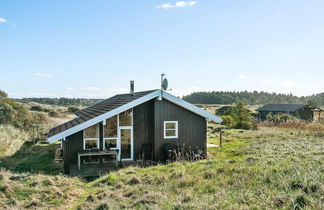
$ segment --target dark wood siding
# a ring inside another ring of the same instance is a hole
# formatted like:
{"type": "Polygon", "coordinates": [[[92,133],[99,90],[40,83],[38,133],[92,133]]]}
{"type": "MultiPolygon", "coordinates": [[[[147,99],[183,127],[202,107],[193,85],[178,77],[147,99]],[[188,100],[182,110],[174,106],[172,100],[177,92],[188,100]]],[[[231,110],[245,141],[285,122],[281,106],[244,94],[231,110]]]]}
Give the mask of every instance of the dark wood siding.
{"type": "MultiPolygon", "coordinates": [[[[179,106],[165,100],[160,101],[156,100],[152,100],[133,108],[133,132],[134,154],[134,160],[138,160],[142,153],[143,144],[151,144],[153,150],[154,160],[158,161],[162,158],[163,152],[163,144],[170,143],[177,145],[183,145],[187,148],[191,148],[193,150],[202,150],[206,153],[206,119],[179,106]],[[163,133],[164,121],[178,121],[178,139],[164,139],[163,133]]],[[[67,137],[67,141],[64,145],[65,150],[64,155],[65,166],[64,167],[66,174],[69,171],[70,165],[76,165],[77,163],[78,152],[83,151],[83,130],[67,137]]],[[[100,150],[103,146],[102,125],[100,122],[100,142],[99,140],[100,150]]]]}
{"type": "Polygon", "coordinates": [[[312,121],[313,119],[313,113],[311,109],[305,109],[297,111],[295,116],[303,120],[312,121]]]}
{"type": "Polygon", "coordinates": [[[70,173],[69,158],[68,153],[69,155],[68,151],[69,153],[69,142],[64,140],[63,143],[63,170],[64,174],[68,174],[70,173]]]}
{"type": "Polygon", "coordinates": [[[285,114],[285,113],[294,116],[299,119],[303,120],[312,121],[313,119],[313,111],[310,109],[305,108],[305,109],[300,110],[293,112],[274,111],[259,111],[259,116],[260,120],[266,120],[268,114],[272,115],[285,114]]]}
{"type": "Polygon", "coordinates": [[[133,131],[134,153],[134,160],[137,160],[142,154],[142,148],[143,144],[151,144],[153,149],[154,143],[154,100],[152,100],[133,108],[133,131]]]}
{"type": "Polygon", "coordinates": [[[83,149],[83,131],[80,131],[67,137],[68,143],[68,154],[64,157],[64,161],[66,161],[66,157],[67,159],[68,157],[69,165],[73,164],[77,164],[78,158],[78,152],[82,151],[83,149]]]}
{"type": "Polygon", "coordinates": [[[163,155],[163,145],[167,143],[177,144],[183,146],[188,149],[196,150],[200,149],[206,152],[206,120],[202,117],[185,109],[166,100],[159,101],[155,99],[155,117],[154,121],[155,129],[155,160],[160,160],[163,155]],[[178,139],[164,139],[163,128],[164,130],[164,121],[178,121],[178,139]]]}

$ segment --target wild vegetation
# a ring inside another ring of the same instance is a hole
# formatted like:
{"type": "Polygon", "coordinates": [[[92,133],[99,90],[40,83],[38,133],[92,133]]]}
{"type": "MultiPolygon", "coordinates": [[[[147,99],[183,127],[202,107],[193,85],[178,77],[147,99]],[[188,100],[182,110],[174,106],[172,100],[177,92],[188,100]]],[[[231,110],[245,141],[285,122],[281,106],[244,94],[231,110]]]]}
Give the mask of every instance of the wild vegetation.
{"type": "MultiPolygon", "coordinates": [[[[247,91],[214,91],[212,92],[197,92],[184,96],[183,99],[191,103],[198,104],[234,104],[239,102],[243,102],[249,105],[256,105],[272,103],[303,103],[305,104],[309,103],[316,106],[324,105],[324,93],[316,94],[309,96],[304,96],[300,97],[289,94],[281,94],[255,91],[251,92],[247,91]]],[[[103,99],[95,99],[73,98],[24,98],[22,99],[14,99],[14,101],[22,103],[28,103],[35,102],[40,104],[44,104],[62,106],[89,106],[103,99]]]]}
{"type": "Polygon", "coordinates": [[[236,104],[237,105],[232,107],[224,114],[226,115],[222,116],[223,121],[222,124],[223,125],[227,126],[228,128],[243,129],[247,130],[250,129],[254,128],[255,129],[256,127],[253,116],[251,115],[251,111],[247,108],[246,107],[244,103],[240,102],[236,104]]]}
{"type": "MultiPolygon", "coordinates": [[[[52,166],[43,169],[46,175],[39,174],[39,170],[34,171],[22,167],[14,172],[7,171],[11,168],[0,171],[0,190],[3,192],[0,197],[0,206],[4,208],[50,208],[95,209],[146,208],[185,209],[189,208],[208,209],[240,209],[261,208],[265,209],[282,208],[300,208],[319,209],[324,208],[324,166],[323,162],[324,130],[318,131],[271,127],[264,125],[257,131],[227,130],[224,135],[223,148],[209,148],[209,159],[193,162],[177,162],[145,168],[131,167],[117,171],[88,182],[78,178],[68,177],[61,175],[51,175],[47,172],[52,166]]],[[[45,152],[31,160],[28,164],[43,164],[47,149],[46,146],[29,155],[33,156],[40,152],[45,152]]],[[[218,144],[219,138],[214,125],[209,125],[209,142],[218,144]]],[[[46,156],[53,158],[53,153],[46,156]]],[[[20,160],[13,157],[12,160],[20,160]]],[[[53,167],[54,171],[59,171],[53,167]]]]}
{"type": "Polygon", "coordinates": [[[254,92],[244,91],[214,91],[212,92],[196,92],[189,95],[183,97],[183,99],[191,103],[198,104],[232,104],[240,102],[244,102],[245,104],[252,105],[256,105],[272,103],[301,103],[305,104],[309,103],[316,106],[320,105],[324,105],[324,93],[317,94],[315,95],[298,97],[291,94],[282,94],[253,91],[254,92]]]}
{"type": "MultiPolygon", "coordinates": [[[[308,123],[295,120],[288,120],[284,122],[269,121],[258,124],[258,130],[227,129],[223,135],[223,147],[209,148],[207,160],[174,162],[144,168],[136,167],[130,167],[106,174],[92,180],[87,180],[77,177],[70,177],[62,175],[62,164],[54,161],[54,153],[59,144],[44,144],[40,141],[33,145],[34,129],[22,126],[13,122],[5,121],[0,126],[0,193],[0,208],[7,209],[111,209],[222,209],[324,209],[324,122],[308,123]]],[[[70,118],[67,107],[51,106],[34,103],[21,104],[26,111],[26,120],[42,114],[44,121],[39,121],[39,129],[43,131],[70,118]],[[49,116],[50,111],[56,112],[60,116],[49,116]]],[[[238,104],[235,109],[228,114],[233,116],[236,122],[243,122],[249,115],[243,104],[238,104]]],[[[219,144],[219,125],[208,124],[208,143],[219,144]]],[[[13,118],[18,117],[13,109],[13,118]]]]}
{"type": "Polygon", "coordinates": [[[35,102],[41,104],[53,105],[60,106],[88,106],[100,101],[101,99],[93,99],[75,98],[25,98],[21,99],[15,99],[13,100],[17,102],[26,103],[35,102]]]}

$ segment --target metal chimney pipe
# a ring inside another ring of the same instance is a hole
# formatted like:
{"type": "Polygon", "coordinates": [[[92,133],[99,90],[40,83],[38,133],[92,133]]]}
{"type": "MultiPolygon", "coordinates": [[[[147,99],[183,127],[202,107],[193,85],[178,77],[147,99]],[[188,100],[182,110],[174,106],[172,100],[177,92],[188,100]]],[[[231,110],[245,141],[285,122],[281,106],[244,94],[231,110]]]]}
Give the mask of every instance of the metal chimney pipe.
{"type": "Polygon", "coordinates": [[[132,79],[130,82],[130,94],[131,96],[135,95],[134,88],[134,82],[132,79]]]}

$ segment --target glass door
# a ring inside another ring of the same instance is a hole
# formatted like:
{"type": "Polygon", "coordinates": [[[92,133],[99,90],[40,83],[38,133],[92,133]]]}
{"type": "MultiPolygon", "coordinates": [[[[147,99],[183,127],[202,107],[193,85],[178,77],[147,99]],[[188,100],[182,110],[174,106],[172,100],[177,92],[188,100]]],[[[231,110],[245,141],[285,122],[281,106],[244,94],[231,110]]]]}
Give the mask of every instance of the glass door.
{"type": "Polygon", "coordinates": [[[132,127],[119,127],[119,131],[120,141],[119,140],[120,146],[119,144],[120,152],[120,159],[125,160],[133,160],[133,136],[132,127]]]}

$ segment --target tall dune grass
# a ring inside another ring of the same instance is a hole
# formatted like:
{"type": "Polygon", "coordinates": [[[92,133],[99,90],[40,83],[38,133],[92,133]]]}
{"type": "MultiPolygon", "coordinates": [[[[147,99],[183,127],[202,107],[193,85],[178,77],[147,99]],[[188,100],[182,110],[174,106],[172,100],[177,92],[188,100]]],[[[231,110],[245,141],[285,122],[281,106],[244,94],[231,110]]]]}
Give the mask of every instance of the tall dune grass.
{"type": "Polygon", "coordinates": [[[9,156],[16,152],[23,144],[25,141],[29,139],[29,135],[28,133],[9,125],[0,125],[0,157],[9,156]]]}
{"type": "Polygon", "coordinates": [[[303,121],[287,121],[289,122],[281,123],[263,122],[258,124],[259,127],[265,127],[282,128],[291,129],[307,131],[322,132],[324,133],[324,121],[320,121],[311,123],[303,121]]]}

